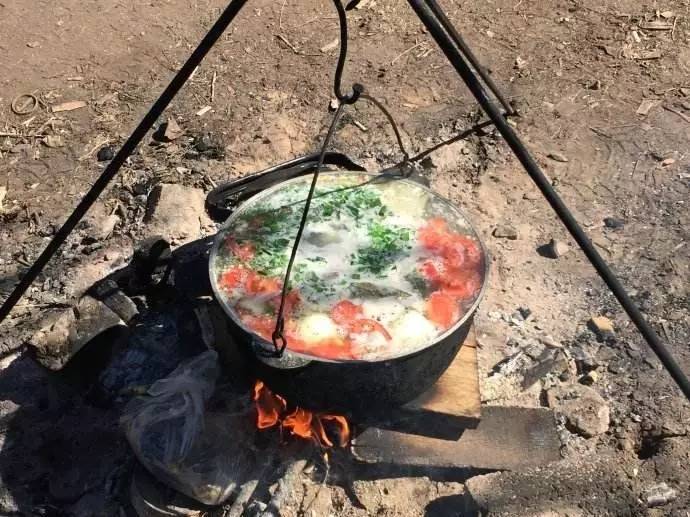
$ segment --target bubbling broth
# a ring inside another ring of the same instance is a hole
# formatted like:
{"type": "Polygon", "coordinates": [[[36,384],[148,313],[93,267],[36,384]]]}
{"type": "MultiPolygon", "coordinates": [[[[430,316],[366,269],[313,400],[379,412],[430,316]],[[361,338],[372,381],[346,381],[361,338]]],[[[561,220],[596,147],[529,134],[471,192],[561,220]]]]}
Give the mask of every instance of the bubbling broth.
{"type": "MultiPolygon", "coordinates": [[[[430,344],[458,322],[477,299],[483,282],[484,260],[481,247],[473,232],[458,212],[431,192],[407,180],[372,180],[372,176],[350,173],[321,175],[293,268],[284,308],[286,342],[289,350],[331,360],[379,360],[416,351],[430,344]]],[[[311,181],[310,176],[287,182],[250,200],[233,214],[222,231],[212,266],[216,291],[239,323],[247,330],[269,342],[274,329],[285,272],[311,181]]]]}

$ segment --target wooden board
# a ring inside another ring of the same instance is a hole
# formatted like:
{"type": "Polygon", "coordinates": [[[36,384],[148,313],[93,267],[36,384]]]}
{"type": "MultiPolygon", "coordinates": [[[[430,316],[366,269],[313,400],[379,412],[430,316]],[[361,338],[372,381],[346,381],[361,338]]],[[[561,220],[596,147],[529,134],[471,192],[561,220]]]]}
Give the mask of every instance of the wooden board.
{"type": "Polygon", "coordinates": [[[432,388],[413,401],[399,408],[393,408],[380,416],[375,415],[363,422],[357,422],[367,426],[448,440],[457,440],[465,429],[476,428],[480,420],[481,412],[477,358],[476,334],[472,328],[455,359],[448,369],[432,388]]]}
{"type": "Polygon", "coordinates": [[[459,440],[451,441],[413,435],[394,431],[372,428],[366,429],[353,440],[352,451],[356,458],[367,463],[380,463],[424,467],[448,468],[469,467],[484,469],[516,469],[543,465],[560,459],[560,444],[554,416],[551,410],[543,408],[516,408],[492,406],[484,406],[482,413],[482,418],[477,428],[465,431],[459,440]]]}

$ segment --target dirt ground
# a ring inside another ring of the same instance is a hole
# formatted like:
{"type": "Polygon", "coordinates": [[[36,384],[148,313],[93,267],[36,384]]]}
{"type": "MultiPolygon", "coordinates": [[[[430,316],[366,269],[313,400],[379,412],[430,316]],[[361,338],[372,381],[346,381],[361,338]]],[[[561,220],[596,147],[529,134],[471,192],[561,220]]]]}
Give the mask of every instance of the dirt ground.
{"type": "MultiPolygon", "coordinates": [[[[690,373],[690,155],[690,1],[574,0],[550,2],[493,0],[486,2],[445,0],[443,6],[521,115],[513,123],[550,179],[685,370],[690,373]],[[604,224],[607,217],[623,224],[604,224]]],[[[219,14],[224,1],[196,0],[11,2],[0,1],[0,289],[3,299],[105,166],[95,156],[105,145],[119,146],[219,14]],[[28,93],[36,97],[36,108],[20,116],[12,109],[13,100],[28,93]],[[84,108],[54,113],[49,108],[68,101],[85,101],[84,108]]],[[[491,404],[542,406],[541,383],[525,391],[488,373],[524,339],[548,338],[564,346],[595,349],[601,368],[593,386],[611,407],[610,431],[589,440],[564,431],[564,457],[632,449],[644,463],[665,436],[687,434],[690,406],[670,379],[512,155],[498,135],[488,131],[434,157],[429,172],[433,189],[461,205],[477,226],[492,255],[491,285],[478,317],[483,400],[491,404]],[[601,343],[587,327],[590,317],[601,315],[612,319],[616,337],[601,343]],[[570,244],[572,251],[555,260],[537,251],[553,238],[570,244]],[[517,239],[496,238],[493,229],[504,224],[516,229],[517,239]],[[529,308],[531,315],[518,325],[511,317],[518,308],[529,308]]],[[[171,145],[154,145],[148,136],[104,196],[105,207],[120,217],[112,239],[127,250],[140,234],[146,194],[160,181],[210,189],[214,184],[317,149],[328,123],[338,24],[332,4],[326,0],[253,0],[168,109],[185,133],[171,145]],[[197,143],[203,134],[211,135],[214,153],[200,152],[197,143]]],[[[350,14],[351,42],[344,83],[360,82],[389,108],[400,123],[408,149],[418,152],[482,119],[476,105],[405,2],[397,0],[371,0],[350,14]]],[[[381,115],[365,105],[355,105],[337,134],[335,147],[373,170],[400,160],[392,135],[381,115]]],[[[366,513],[380,515],[429,515],[431,502],[463,492],[461,483],[412,480],[413,493],[403,480],[378,481],[364,491],[366,513]]],[[[0,353],[15,354],[23,331],[44,312],[68,301],[68,293],[51,290],[50,272],[87,259],[72,241],[3,326],[0,353]]],[[[353,515],[353,502],[336,486],[323,504],[323,515],[353,515]]],[[[690,501],[679,487],[680,497],[655,515],[687,515],[690,501]]],[[[663,479],[662,470],[642,467],[642,488],[663,479]]],[[[442,515],[459,515],[450,498],[443,506],[442,515]]],[[[688,488],[687,462],[677,486],[688,488]]]]}

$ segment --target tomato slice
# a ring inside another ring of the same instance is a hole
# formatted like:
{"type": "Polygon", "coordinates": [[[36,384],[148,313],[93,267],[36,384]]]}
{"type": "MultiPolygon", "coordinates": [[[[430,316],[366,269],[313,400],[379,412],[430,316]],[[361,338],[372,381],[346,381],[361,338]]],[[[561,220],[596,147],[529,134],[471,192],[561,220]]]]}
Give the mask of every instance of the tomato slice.
{"type": "Polygon", "coordinates": [[[457,319],[459,315],[459,309],[456,297],[440,291],[433,292],[427,301],[426,308],[427,318],[441,327],[445,329],[449,328],[457,319]]]}
{"type": "Polygon", "coordinates": [[[348,300],[342,300],[332,307],[330,314],[332,320],[341,326],[348,323],[363,316],[364,314],[362,306],[354,303],[348,300]]]}
{"type": "Polygon", "coordinates": [[[255,249],[254,245],[250,242],[239,243],[233,239],[228,239],[227,245],[231,253],[237,258],[242,261],[249,261],[254,258],[255,254],[255,249]]]}
{"type": "Polygon", "coordinates": [[[245,286],[247,293],[252,294],[266,294],[279,292],[282,288],[282,283],[279,279],[262,276],[254,271],[250,271],[247,278],[245,286]]]}
{"type": "Polygon", "coordinates": [[[387,340],[391,340],[392,338],[386,328],[378,322],[371,319],[357,319],[347,324],[347,327],[350,333],[357,334],[377,332],[383,335],[387,340]]]}
{"type": "Polygon", "coordinates": [[[474,296],[479,290],[481,286],[481,279],[480,274],[476,271],[451,271],[442,289],[442,291],[458,298],[468,299],[474,296]]]}
{"type": "Polygon", "coordinates": [[[224,289],[229,290],[244,286],[249,275],[249,270],[241,266],[236,266],[230,268],[219,276],[219,283],[224,289]]]}
{"type": "Polygon", "coordinates": [[[274,317],[269,315],[262,315],[258,316],[250,314],[244,314],[240,316],[242,320],[251,330],[264,339],[270,342],[271,341],[276,322],[274,317]]]}
{"type": "MultiPolygon", "coordinates": [[[[284,316],[288,317],[292,315],[301,302],[301,297],[299,292],[296,288],[287,293],[285,300],[284,309],[284,316]]],[[[281,299],[281,295],[279,294],[271,300],[271,304],[277,312],[279,310],[281,299]]]]}
{"type": "Polygon", "coordinates": [[[419,270],[423,277],[430,282],[435,285],[443,281],[444,277],[444,267],[435,260],[427,260],[420,265],[419,270]]]}

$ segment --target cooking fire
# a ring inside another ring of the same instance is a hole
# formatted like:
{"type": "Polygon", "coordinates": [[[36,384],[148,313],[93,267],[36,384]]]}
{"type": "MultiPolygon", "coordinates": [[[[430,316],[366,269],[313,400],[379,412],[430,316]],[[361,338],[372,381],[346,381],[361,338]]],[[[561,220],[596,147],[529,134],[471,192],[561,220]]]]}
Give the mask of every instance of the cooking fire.
{"type": "Polygon", "coordinates": [[[311,412],[299,407],[289,410],[287,401],[282,397],[273,393],[262,381],[257,380],[254,387],[253,396],[257,413],[257,427],[262,430],[279,426],[281,432],[286,429],[291,434],[298,437],[315,441],[322,448],[333,447],[336,443],[340,448],[348,445],[351,436],[349,424],[345,416],[311,412]]]}

